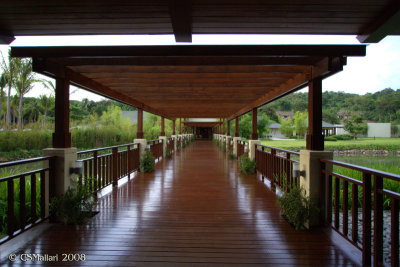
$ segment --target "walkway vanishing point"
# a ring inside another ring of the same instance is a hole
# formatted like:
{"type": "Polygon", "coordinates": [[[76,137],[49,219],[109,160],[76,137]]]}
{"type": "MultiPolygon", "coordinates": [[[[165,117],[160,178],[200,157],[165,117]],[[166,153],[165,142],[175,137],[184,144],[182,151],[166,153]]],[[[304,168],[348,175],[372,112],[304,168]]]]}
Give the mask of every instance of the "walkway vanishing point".
{"type": "MultiPolygon", "coordinates": [[[[149,174],[139,173],[135,178],[98,200],[99,213],[86,225],[78,227],[69,227],[54,225],[38,237],[25,245],[15,254],[26,253],[36,253],[52,255],[64,253],[85,253],[85,262],[74,262],[73,266],[208,266],[212,265],[241,266],[261,265],[266,266],[356,266],[361,260],[354,247],[347,247],[343,240],[336,238],[337,234],[327,229],[316,229],[312,231],[296,231],[280,216],[275,194],[256,175],[243,175],[239,173],[236,160],[228,159],[226,154],[210,141],[197,141],[176,154],[171,159],[161,160],[156,166],[156,172],[149,174]]],[[[12,263],[7,260],[3,264],[13,266],[32,264],[19,261],[12,263]]],[[[59,262],[46,265],[71,265],[71,262],[59,262]]]]}

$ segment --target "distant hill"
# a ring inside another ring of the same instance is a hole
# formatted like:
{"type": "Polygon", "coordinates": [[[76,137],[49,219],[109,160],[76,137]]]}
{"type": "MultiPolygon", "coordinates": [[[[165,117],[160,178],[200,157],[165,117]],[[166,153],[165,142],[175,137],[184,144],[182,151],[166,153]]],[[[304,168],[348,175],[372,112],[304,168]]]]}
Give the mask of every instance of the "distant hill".
{"type": "MultiPolygon", "coordinates": [[[[366,120],[380,122],[391,122],[400,123],[400,89],[394,90],[389,88],[372,94],[370,93],[363,95],[353,94],[342,92],[334,92],[328,91],[323,93],[323,120],[330,123],[335,124],[340,122],[338,114],[345,111],[350,114],[355,112],[361,115],[366,120]]],[[[295,93],[284,97],[263,107],[264,110],[267,110],[267,114],[272,112],[272,110],[289,112],[304,111],[308,109],[308,93],[295,93]]]]}

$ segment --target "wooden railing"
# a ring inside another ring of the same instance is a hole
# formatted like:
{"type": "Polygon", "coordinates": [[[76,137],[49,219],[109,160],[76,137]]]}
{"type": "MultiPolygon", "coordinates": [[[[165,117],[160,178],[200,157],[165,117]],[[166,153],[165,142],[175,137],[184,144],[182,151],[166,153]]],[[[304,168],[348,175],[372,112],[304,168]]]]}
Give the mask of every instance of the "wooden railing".
{"type": "Polygon", "coordinates": [[[36,158],[3,163],[0,164],[0,174],[8,176],[0,178],[0,193],[1,191],[0,201],[4,203],[4,207],[0,213],[2,220],[0,223],[1,229],[0,237],[4,234],[6,235],[0,239],[0,244],[4,243],[19,234],[48,218],[46,211],[49,199],[54,196],[54,181],[55,157],[40,157],[36,158]],[[15,171],[16,168],[28,168],[27,164],[38,164],[42,166],[38,167],[30,167],[35,169],[33,170],[24,172],[19,170],[15,171]],[[46,189],[49,193],[46,197],[46,189]],[[11,172],[11,176],[6,174],[11,172]],[[19,172],[15,174],[12,172],[19,172]]]}
{"type": "Polygon", "coordinates": [[[149,145],[150,145],[150,151],[151,151],[153,155],[156,160],[160,160],[163,156],[163,141],[159,139],[154,139],[156,140],[151,140],[146,143],[149,145]]]}
{"type": "Polygon", "coordinates": [[[167,151],[169,151],[173,152],[175,148],[175,143],[174,145],[175,141],[174,138],[168,138],[167,141],[167,151]]]}
{"type": "Polygon", "coordinates": [[[126,176],[130,179],[130,174],[139,169],[139,144],[130,143],[132,144],[127,144],[83,151],[78,152],[78,161],[81,161],[83,169],[81,174],[78,179],[78,186],[82,186],[82,184],[89,185],[90,190],[94,193],[111,184],[115,186],[118,184],[118,180],[126,176]]]}
{"type": "Polygon", "coordinates": [[[238,158],[244,154],[245,146],[246,146],[246,142],[242,140],[237,140],[237,156],[238,158]]]}
{"type": "Polygon", "coordinates": [[[262,178],[267,178],[271,183],[271,187],[273,188],[277,186],[281,190],[285,192],[289,192],[291,188],[299,186],[299,182],[298,177],[293,177],[293,164],[297,164],[299,162],[295,160],[294,161],[293,157],[298,157],[300,153],[296,152],[282,149],[261,145],[256,145],[255,157],[257,170],[262,176],[262,178]]]}
{"type": "Polygon", "coordinates": [[[363,266],[367,266],[371,264],[371,254],[373,257],[373,266],[384,266],[383,257],[383,227],[384,223],[383,210],[384,200],[389,202],[391,210],[390,237],[391,249],[390,254],[391,262],[391,266],[399,266],[399,204],[400,196],[399,192],[395,192],[384,188],[385,183],[392,182],[397,183],[395,188],[399,189],[400,179],[400,175],[393,174],[337,161],[331,160],[321,159],[321,187],[320,206],[325,208],[325,213],[321,219],[334,230],[356,247],[362,250],[363,266]],[[331,170],[332,166],[339,168],[344,168],[352,170],[361,175],[361,180],[356,179],[339,174],[331,170]],[[360,209],[362,214],[362,232],[359,234],[359,213],[360,209]],[[351,209],[351,228],[349,228],[349,222],[348,213],[351,209]],[[371,236],[373,236],[373,251],[371,251],[371,236]],[[371,214],[373,210],[373,228],[371,222],[371,214]],[[359,204],[359,196],[362,196],[362,202],[359,204]],[[342,216],[340,216],[340,205],[342,209],[342,216]],[[349,207],[349,200],[351,201],[351,208],[349,207]]]}

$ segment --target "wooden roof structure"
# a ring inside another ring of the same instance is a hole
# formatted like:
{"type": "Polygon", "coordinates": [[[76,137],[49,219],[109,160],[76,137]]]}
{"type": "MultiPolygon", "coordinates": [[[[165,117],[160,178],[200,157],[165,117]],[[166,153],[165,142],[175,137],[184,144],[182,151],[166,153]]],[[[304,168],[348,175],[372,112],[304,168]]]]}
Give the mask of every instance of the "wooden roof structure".
{"type": "Polygon", "coordinates": [[[365,45],[216,45],[212,46],[186,45],[177,46],[143,46],[69,47],[12,47],[12,56],[21,57],[33,57],[33,70],[53,78],[67,77],[71,84],[128,104],[167,118],[226,118],[231,119],[273,100],[304,87],[312,80],[316,78],[322,79],[342,70],[348,56],[365,56],[365,45]]]}
{"type": "Polygon", "coordinates": [[[113,0],[73,0],[67,1],[53,0],[30,1],[26,0],[2,0],[0,4],[0,43],[10,43],[17,36],[61,35],[142,34],[174,34],[177,42],[191,42],[193,34],[314,34],[357,35],[361,42],[380,42],[386,35],[400,35],[400,2],[396,0],[337,0],[333,1],[319,0],[218,0],[113,0]]]}

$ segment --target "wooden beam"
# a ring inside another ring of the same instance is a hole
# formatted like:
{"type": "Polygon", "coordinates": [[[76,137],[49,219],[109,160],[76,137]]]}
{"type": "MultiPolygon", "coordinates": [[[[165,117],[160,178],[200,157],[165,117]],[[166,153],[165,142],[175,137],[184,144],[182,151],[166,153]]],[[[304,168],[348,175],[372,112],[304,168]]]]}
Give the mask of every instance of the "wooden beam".
{"type": "Polygon", "coordinates": [[[147,105],[128,96],[112,89],[106,86],[69,69],[67,69],[68,76],[70,79],[71,83],[78,87],[82,88],[89,91],[94,92],[101,95],[127,104],[139,108],[144,109],[144,110],[157,115],[163,116],[163,114],[157,110],[147,105]]]}
{"type": "Polygon", "coordinates": [[[169,46],[79,46],[57,47],[12,47],[12,56],[15,57],[133,57],[137,56],[144,57],[167,57],[171,57],[175,56],[179,57],[192,56],[204,57],[205,56],[216,56],[220,57],[240,55],[242,57],[253,56],[281,56],[279,57],[291,56],[365,56],[365,45],[206,45],[185,45],[175,46],[171,45],[169,46]]]}
{"type": "Polygon", "coordinates": [[[57,78],[56,81],[55,104],[55,131],[52,136],[53,138],[53,148],[67,148],[71,147],[71,134],[69,131],[69,88],[70,84],[68,79],[64,78],[57,78]]]}
{"type": "Polygon", "coordinates": [[[358,40],[362,43],[377,43],[388,35],[395,35],[400,33],[400,2],[397,0],[393,0],[389,6],[377,17],[362,29],[357,37],[358,40]]]}
{"type": "Polygon", "coordinates": [[[0,45],[8,45],[14,41],[15,39],[15,38],[12,34],[8,34],[1,31],[0,32],[0,45]]]}
{"type": "Polygon", "coordinates": [[[144,135],[143,134],[143,109],[139,108],[137,110],[137,139],[143,139],[144,135]]]}
{"type": "Polygon", "coordinates": [[[315,78],[309,82],[309,91],[308,100],[309,104],[308,115],[308,132],[306,138],[306,148],[309,150],[324,150],[324,137],[322,134],[322,78],[315,78]]]}
{"type": "Polygon", "coordinates": [[[291,79],[288,80],[280,86],[276,88],[273,90],[268,91],[266,94],[255,101],[247,105],[229,117],[228,119],[232,119],[243,114],[248,112],[254,108],[254,107],[258,107],[287,92],[293,90],[297,90],[307,85],[308,80],[307,78],[309,77],[310,73],[306,72],[307,73],[300,73],[295,76],[291,79]]]}
{"type": "Polygon", "coordinates": [[[237,115],[235,118],[235,137],[239,137],[239,118],[237,115]]]}
{"type": "Polygon", "coordinates": [[[192,42],[192,5],[191,0],[169,0],[169,11],[171,18],[172,26],[174,33],[176,42],[192,42]]]}

